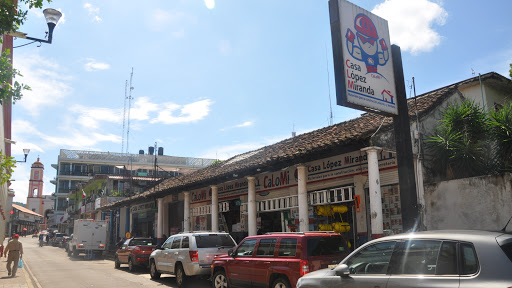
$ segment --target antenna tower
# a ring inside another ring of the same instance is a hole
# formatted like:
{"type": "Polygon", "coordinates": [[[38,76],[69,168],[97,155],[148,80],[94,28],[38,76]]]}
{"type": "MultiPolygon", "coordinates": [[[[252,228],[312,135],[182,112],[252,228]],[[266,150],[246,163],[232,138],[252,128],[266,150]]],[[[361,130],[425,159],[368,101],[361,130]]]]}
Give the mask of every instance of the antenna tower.
{"type": "Polygon", "coordinates": [[[127,92],[128,82],[126,79],[125,84],[125,90],[124,103],[123,118],[123,122],[122,139],[122,148],[121,153],[124,153],[124,144],[125,138],[124,140],[125,135],[125,131],[126,115],[126,108],[127,92]]]}
{"type": "Polygon", "coordinates": [[[130,85],[128,99],[128,108],[127,127],[126,146],[126,153],[129,153],[129,140],[130,122],[130,118],[131,104],[131,100],[134,98],[131,96],[132,90],[135,88],[132,86],[133,72],[133,68],[132,66],[132,71],[130,77],[130,85]]]}

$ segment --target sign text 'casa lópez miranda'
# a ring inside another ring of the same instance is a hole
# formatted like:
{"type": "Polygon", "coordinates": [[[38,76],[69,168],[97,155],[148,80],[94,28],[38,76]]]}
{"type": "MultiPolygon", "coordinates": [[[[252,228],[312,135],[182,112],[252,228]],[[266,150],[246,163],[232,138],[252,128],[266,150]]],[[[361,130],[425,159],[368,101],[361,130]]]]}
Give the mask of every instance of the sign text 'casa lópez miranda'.
{"type": "MultiPolygon", "coordinates": [[[[342,59],[335,59],[335,65],[344,66],[335,68],[336,85],[344,85],[346,89],[337,90],[338,105],[346,106],[362,110],[375,110],[391,114],[398,114],[396,99],[396,92],[388,26],[387,21],[345,0],[330,0],[338,3],[338,11],[331,11],[331,29],[340,35],[333,36],[333,42],[336,36],[342,39],[337,45],[333,43],[333,49],[342,49],[342,59]],[[334,30],[332,25],[339,25],[334,30]],[[332,13],[339,13],[333,17],[332,13]],[[343,47],[335,47],[339,45],[343,47]]],[[[340,58],[337,53],[333,53],[335,57],[340,58]]]]}

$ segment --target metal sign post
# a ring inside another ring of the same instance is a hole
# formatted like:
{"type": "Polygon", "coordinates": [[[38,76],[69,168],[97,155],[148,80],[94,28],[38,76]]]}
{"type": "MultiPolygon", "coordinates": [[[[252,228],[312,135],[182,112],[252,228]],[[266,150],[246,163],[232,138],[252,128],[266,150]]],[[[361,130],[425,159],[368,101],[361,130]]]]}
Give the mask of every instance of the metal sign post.
{"type": "Polygon", "coordinates": [[[343,106],[393,117],[395,129],[395,134],[402,212],[403,229],[407,231],[415,227],[418,212],[414,168],[407,103],[400,50],[398,46],[394,45],[390,47],[390,41],[387,21],[345,0],[329,0],[329,8],[334,64],[337,104],[343,106]]]}

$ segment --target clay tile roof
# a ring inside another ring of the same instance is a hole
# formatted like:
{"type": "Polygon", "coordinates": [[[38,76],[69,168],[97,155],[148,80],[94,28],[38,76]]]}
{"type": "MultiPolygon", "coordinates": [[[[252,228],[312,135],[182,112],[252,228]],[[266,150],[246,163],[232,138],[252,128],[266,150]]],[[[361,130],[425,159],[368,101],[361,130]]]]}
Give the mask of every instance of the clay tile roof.
{"type": "MultiPolygon", "coordinates": [[[[164,180],[153,189],[109,205],[104,208],[121,205],[121,203],[134,202],[147,197],[161,197],[175,192],[191,190],[228,181],[235,179],[234,175],[241,177],[257,174],[259,170],[264,171],[279,169],[310,160],[318,159],[318,155],[341,147],[365,143],[382,123],[382,129],[391,129],[393,123],[392,118],[373,113],[365,113],[359,117],[280,141],[280,142],[235,156],[227,160],[188,174],[175,177],[164,180]]],[[[478,76],[443,87],[407,100],[410,117],[416,117],[416,110],[420,117],[428,113],[436,107],[446,98],[454,94],[460,86],[479,81],[478,76]]],[[[502,82],[510,80],[494,72],[481,75],[482,80],[495,79],[502,82]]]]}
{"type": "Polygon", "coordinates": [[[16,209],[21,211],[22,212],[30,214],[41,217],[43,217],[43,216],[37,213],[22,206],[16,204],[12,204],[12,207],[16,209]]]}

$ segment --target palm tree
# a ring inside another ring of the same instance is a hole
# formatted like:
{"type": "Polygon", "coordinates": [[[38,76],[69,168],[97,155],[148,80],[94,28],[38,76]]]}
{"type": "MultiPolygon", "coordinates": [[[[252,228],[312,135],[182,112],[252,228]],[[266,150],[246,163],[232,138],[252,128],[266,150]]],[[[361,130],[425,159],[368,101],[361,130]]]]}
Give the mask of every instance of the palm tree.
{"type": "Polygon", "coordinates": [[[499,109],[490,112],[490,122],[491,128],[490,130],[492,137],[495,141],[495,155],[500,171],[505,171],[512,172],[512,102],[509,102],[499,109]]]}
{"type": "Polygon", "coordinates": [[[439,121],[439,126],[434,129],[434,135],[430,137],[426,142],[427,146],[427,154],[431,156],[434,172],[440,176],[448,179],[469,177],[486,174],[491,172],[489,169],[491,161],[489,145],[487,134],[490,128],[488,119],[484,110],[469,100],[466,100],[461,103],[449,104],[442,112],[442,117],[439,121]]]}

